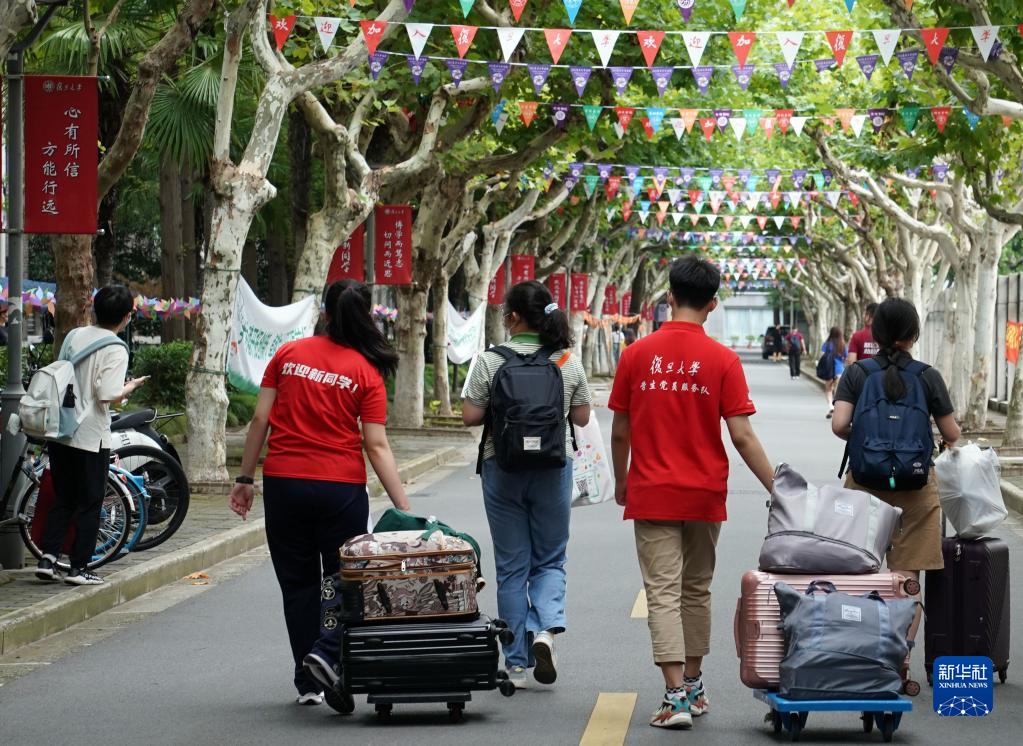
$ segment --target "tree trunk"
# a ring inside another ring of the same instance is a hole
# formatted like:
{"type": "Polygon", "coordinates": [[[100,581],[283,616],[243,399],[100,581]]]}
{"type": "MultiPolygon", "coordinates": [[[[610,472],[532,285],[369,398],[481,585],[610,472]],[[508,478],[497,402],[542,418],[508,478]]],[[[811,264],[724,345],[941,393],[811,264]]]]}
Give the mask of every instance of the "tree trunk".
{"type": "Polygon", "coordinates": [[[484,347],[499,345],[506,341],[506,332],[504,327],[502,314],[500,306],[492,305],[487,307],[485,322],[485,336],[484,347]]]}
{"type": "MultiPolygon", "coordinates": [[[[184,264],[182,252],[182,212],[181,175],[178,163],[167,157],[161,162],[159,170],[159,194],[161,225],[161,267],[162,297],[167,298],[178,298],[183,294],[184,276],[184,264]]],[[[177,316],[163,320],[161,327],[161,341],[167,343],[184,337],[184,317],[177,316]]]]}
{"type": "Polygon", "coordinates": [[[56,298],[55,317],[55,347],[59,348],[67,332],[77,327],[89,324],[91,320],[92,294],[94,287],[94,270],[91,235],[55,235],[50,239],[54,254],[55,278],[59,291],[56,298]]]}
{"type": "Polygon", "coordinates": [[[310,180],[312,165],[310,129],[302,112],[295,104],[289,108],[287,141],[289,160],[290,198],[291,223],[293,243],[293,251],[298,255],[306,241],[306,224],[309,216],[310,194],[310,180]]]}
{"type": "Polygon", "coordinates": [[[202,218],[201,209],[193,198],[193,192],[198,182],[198,175],[192,168],[186,168],[181,175],[181,194],[182,202],[181,211],[182,231],[183,280],[182,291],[186,297],[199,297],[199,279],[201,267],[199,256],[197,233],[197,213],[202,218]]]}
{"type": "Polygon", "coordinates": [[[979,266],[976,290],[975,322],[969,400],[964,424],[967,430],[983,430],[987,423],[990,373],[992,364],[992,356],[995,346],[995,302],[997,290],[998,264],[1001,248],[998,228],[993,231],[989,228],[985,236],[987,244],[979,266]]]}
{"type": "Polygon", "coordinates": [[[973,371],[973,363],[970,358],[974,347],[974,337],[977,301],[978,265],[966,258],[957,268],[955,279],[955,306],[951,330],[954,343],[954,354],[952,358],[950,389],[951,397],[964,426],[966,425],[970,399],[970,381],[973,371]]]}
{"type": "Polygon", "coordinates": [[[389,421],[393,426],[417,428],[423,425],[426,320],[428,289],[420,285],[396,287],[398,316],[395,326],[396,346],[400,356],[395,382],[395,393],[389,421]]]}
{"type": "Polygon", "coordinates": [[[1003,446],[1013,446],[1018,447],[1023,446],[1023,359],[1013,366],[1014,370],[1012,382],[1012,388],[1007,413],[1003,442],[1003,446]]]}
{"type": "Polygon", "coordinates": [[[266,244],[268,268],[268,278],[269,300],[270,305],[279,306],[288,304],[291,295],[291,290],[288,272],[289,260],[289,254],[286,236],[272,225],[266,237],[266,244]]]}
{"type": "Polygon", "coordinates": [[[440,402],[439,409],[439,415],[452,415],[450,383],[448,372],[447,347],[447,314],[449,278],[441,272],[435,276],[431,289],[433,305],[433,323],[434,399],[440,402]]]}
{"type": "Polygon", "coordinates": [[[247,240],[244,244],[242,252],[241,263],[241,276],[246,282],[257,296],[259,295],[258,272],[258,248],[255,240],[247,240]]]}
{"type": "Polygon", "coordinates": [[[118,198],[118,191],[116,187],[100,202],[98,213],[98,225],[104,231],[96,236],[93,245],[95,278],[93,287],[100,288],[110,284],[114,281],[113,273],[116,250],[116,240],[113,220],[118,198]]]}

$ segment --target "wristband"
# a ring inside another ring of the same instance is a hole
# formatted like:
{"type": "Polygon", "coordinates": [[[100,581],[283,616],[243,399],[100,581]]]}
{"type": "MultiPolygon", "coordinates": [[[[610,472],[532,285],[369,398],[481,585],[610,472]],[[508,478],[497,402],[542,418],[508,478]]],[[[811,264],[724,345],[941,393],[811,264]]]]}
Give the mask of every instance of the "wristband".
{"type": "Polygon", "coordinates": [[[239,475],[234,480],[236,484],[249,485],[254,485],[254,478],[250,476],[239,475]]]}

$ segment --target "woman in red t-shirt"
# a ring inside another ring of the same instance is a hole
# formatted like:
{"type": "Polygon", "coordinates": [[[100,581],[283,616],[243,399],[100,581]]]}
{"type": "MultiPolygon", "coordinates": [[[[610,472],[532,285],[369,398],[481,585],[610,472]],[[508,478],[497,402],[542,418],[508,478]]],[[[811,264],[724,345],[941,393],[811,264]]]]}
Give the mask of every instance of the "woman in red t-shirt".
{"type": "MultiPolygon", "coordinates": [[[[323,315],[325,334],[283,344],[267,367],[246,441],[241,472],[230,495],[230,508],[245,519],[255,497],[253,483],[259,455],[270,431],[267,454],[263,468],[263,494],[268,545],[283,597],[285,618],[295,663],[294,679],[300,704],[321,704],[325,688],[302,668],[320,635],[320,590],[322,578],[339,572],[339,547],[350,538],[367,532],[369,510],[363,449],[395,507],[410,509],[385,432],[386,396],[383,377],[394,372],[399,358],[372,320],[370,291],[360,282],[345,280],[333,283],[326,292],[323,315]]],[[[330,640],[316,662],[332,682],[336,640],[330,640]]],[[[328,688],[328,702],[335,706],[328,688]]]]}

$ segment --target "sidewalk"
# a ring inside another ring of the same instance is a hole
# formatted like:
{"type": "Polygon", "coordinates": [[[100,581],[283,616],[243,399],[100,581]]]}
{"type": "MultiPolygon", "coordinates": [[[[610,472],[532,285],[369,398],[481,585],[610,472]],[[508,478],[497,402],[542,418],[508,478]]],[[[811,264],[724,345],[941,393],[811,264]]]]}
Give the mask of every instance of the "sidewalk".
{"type": "MultiPolygon", "coordinates": [[[[30,557],[26,569],[6,571],[12,581],[0,586],[0,654],[4,654],[92,617],[106,610],[213,565],[249,551],[265,543],[262,500],[258,495],[247,521],[242,521],[228,509],[224,495],[192,494],[188,514],[180,530],[161,546],[145,552],[131,553],[100,569],[106,581],[103,585],[84,588],[38,582],[34,576],[35,559],[30,557]]],[[[474,449],[474,439],[469,432],[434,431],[392,433],[392,444],[403,482],[408,482],[443,464],[466,459],[474,449]]],[[[371,511],[381,510],[390,504],[370,467],[369,491],[371,511]]]]}

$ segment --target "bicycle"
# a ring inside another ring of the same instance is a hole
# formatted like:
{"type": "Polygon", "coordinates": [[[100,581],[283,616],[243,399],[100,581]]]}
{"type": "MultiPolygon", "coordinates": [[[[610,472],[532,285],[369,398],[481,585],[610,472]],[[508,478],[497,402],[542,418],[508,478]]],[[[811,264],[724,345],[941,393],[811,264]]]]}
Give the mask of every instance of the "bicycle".
{"type": "Polygon", "coordinates": [[[187,478],[179,462],[166,451],[145,445],[131,445],[111,451],[119,467],[129,476],[137,480],[136,496],[145,504],[145,526],[138,542],[132,547],[132,551],[144,551],[160,545],[176,533],[185,519],[190,502],[190,489],[187,478]]]}

